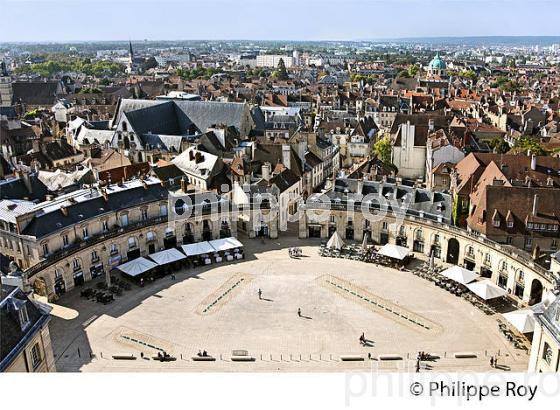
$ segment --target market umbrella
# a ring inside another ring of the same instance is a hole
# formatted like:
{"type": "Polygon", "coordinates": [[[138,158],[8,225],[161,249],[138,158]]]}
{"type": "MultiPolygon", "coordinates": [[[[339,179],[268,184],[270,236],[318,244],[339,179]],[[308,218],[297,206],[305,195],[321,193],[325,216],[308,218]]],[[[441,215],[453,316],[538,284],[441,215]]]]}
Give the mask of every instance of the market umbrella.
{"type": "Polygon", "coordinates": [[[458,266],[453,266],[441,272],[440,274],[452,280],[461,284],[465,285],[473,281],[479,277],[477,273],[458,266]]]}
{"type": "Polygon", "coordinates": [[[337,231],[335,231],[329,240],[326,245],[326,248],[340,250],[344,244],[344,243],[337,231]]]}
{"type": "Polygon", "coordinates": [[[368,235],[369,234],[365,233],[363,239],[362,245],[361,246],[363,250],[367,250],[368,248],[368,235]]]}
{"type": "Polygon", "coordinates": [[[125,263],[118,266],[117,269],[130,276],[134,277],[142,274],[158,266],[157,264],[143,257],[140,257],[125,263]]]}
{"type": "Polygon", "coordinates": [[[491,280],[486,279],[481,281],[472,283],[467,285],[467,288],[478,296],[485,300],[501,297],[507,294],[506,290],[499,287],[490,281],[491,280]]]}
{"type": "Polygon", "coordinates": [[[534,314],[533,310],[529,309],[523,309],[514,311],[503,314],[504,318],[522,333],[529,333],[534,331],[535,327],[535,323],[534,314]]]}
{"type": "Polygon", "coordinates": [[[404,247],[392,244],[386,244],[377,252],[381,255],[386,256],[393,259],[402,260],[406,258],[410,253],[409,249],[404,247]]]}

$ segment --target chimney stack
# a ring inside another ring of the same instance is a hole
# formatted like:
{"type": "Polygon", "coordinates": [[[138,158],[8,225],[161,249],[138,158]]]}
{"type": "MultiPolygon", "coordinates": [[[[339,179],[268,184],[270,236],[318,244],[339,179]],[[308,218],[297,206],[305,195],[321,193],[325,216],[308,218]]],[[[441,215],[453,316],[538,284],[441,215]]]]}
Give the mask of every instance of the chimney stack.
{"type": "Polygon", "coordinates": [[[282,144],[282,162],[285,167],[289,169],[291,169],[292,164],[291,163],[291,149],[290,145],[286,144],[282,144]]]}
{"type": "Polygon", "coordinates": [[[531,155],[531,170],[535,171],[537,166],[537,158],[535,154],[531,155]]]}
{"type": "Polygon", "coordinates": [[[265,162],[262,166],[262,177],[267,181],[271,180],[270,179],[271,171],[271,165],[269,162],[265,162]]]}
{"type": "Polygon", "coordinates": [[[181,188],[181,191],[184,193],[186,193],[187,189],[187,185],[185,177],[182,177],[181,180],[180,184],[181,188]]]}
{"type": "Polygon", "coordinates": [[[538,202],[539,198],[537,194],[535,194],[534,197],[533,204],[533,208],[532,212],[533,216],[537,216],[538,208],[538,202]]]}

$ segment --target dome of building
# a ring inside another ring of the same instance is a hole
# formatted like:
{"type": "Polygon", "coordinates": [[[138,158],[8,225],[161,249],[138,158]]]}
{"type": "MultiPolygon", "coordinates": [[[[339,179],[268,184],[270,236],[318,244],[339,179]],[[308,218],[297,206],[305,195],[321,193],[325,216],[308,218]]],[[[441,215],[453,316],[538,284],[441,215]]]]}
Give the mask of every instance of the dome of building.
{"type": "Polygon", "coordinates": [[[429,65],[429,67],[433,70],[442,70],[446,69],[446,64],[444,60],[439,56],[439,51],[434,58],[431,61],[429,65]]]}

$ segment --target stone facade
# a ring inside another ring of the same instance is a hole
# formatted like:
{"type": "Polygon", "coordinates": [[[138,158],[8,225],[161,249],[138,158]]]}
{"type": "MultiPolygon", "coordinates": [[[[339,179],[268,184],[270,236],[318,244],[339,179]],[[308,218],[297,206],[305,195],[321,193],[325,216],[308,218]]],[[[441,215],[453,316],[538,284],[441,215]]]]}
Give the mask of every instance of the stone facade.
{"type": "Polygon", "coordinates": [[[417,253],[428,257],[432,251],[437,260],[453,264],[460,264],[471,270],[476,271],[508,291],[511,297],[521,303],[530,305],[540,302],[546,292],[552,290],[554,285],[553,274],[535,263],[530,256],[522,251],[513,251],[502,245],[450,225],[412,216],[406,216],[399,222],[391,212],[381,221],[373,222],[366,220],[361,212],[355,212],[350,216],[346,210],[327,210],[329,217],[315,218],[316,209],[311,212],[309,203],[303,209],[304,214],[299,223],[299,238],[314,236],[326,239],[336,230],[342,237],[361,244],[365,233],[377,244],[393,243],[407,247],[417,253]]]}

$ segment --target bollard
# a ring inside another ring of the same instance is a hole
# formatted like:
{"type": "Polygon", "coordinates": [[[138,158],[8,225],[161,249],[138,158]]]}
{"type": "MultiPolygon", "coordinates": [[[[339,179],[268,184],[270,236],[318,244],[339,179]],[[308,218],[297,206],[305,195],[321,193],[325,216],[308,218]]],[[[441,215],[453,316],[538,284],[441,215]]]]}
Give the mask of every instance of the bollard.
{"type": "Polygon", "coordinates": [[[284,355],[280,354],[280,361],[283,361],[283,356],[284,355]]]}
{"type": "Polygon", "coordinates": [[[301,361],[302,359],[302,355],[300,354],[299,360],[301,361]]]}
{"type": "Polygon", "coordinates": [[[272,354],[270,354],[270,361],[272,361],[272,354]]]}
{"type": "Polygon", "coordinates": [[[100,357],[103,358],[103,354],[104,353],[100,352],[100,357]]]}
{"type": "Polygon", "coordinates": [[[260,354],[260,358],[261,362],[263,359],[262,358],[262,354],[260,354]]]}

